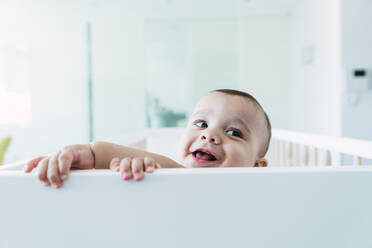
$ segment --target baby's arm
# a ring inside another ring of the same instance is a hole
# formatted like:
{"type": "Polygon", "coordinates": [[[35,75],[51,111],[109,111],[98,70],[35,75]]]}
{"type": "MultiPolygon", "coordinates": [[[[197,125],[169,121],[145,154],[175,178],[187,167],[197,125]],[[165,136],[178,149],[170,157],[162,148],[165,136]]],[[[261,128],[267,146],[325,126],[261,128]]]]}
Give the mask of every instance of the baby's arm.
{"type": "Polygon", "coordinates": [[[113,158],[120,158],[120,159],[129,157],[130,158],[143,158],[147,157],[153,159],[159,164],[161,168],[185,168],[182,165],[167,157],[158,154],[152,153],[137,149],[106,142],[95,142],[91,144],[92,151],[95,157],[95,161],[94,166],[95,169],[110,169],[110,163],[113,158]]]}
{"type": "Polygon", "coordinates": [[[147,164],[151,166],[149,173],[152,169],[161,168],[183,168],[183,166],[164,156],[157,154],[146,152],[141,150],[106,142],[94,142],[90,144],[67,146],[49,156],[42,156],[29,161],[25,169],[26,174],[30,172],[35,168],[39,168],[37,173],[39,180],[47,186],[52,184],[58,188],[62,186],[63,182],[67,177],[71,168],[82,169],[111,169],[118,172],[119,168],[124,179],[130,179],[131,177],[125,177],[122,172],[126,170],[133,170],[133,172],[139,172],[140,176],[134,179],[142,180],[143,172],[147,170],[147,164]],[[124,162],[124,164],[120,162],[120,160],[124,162]]]}

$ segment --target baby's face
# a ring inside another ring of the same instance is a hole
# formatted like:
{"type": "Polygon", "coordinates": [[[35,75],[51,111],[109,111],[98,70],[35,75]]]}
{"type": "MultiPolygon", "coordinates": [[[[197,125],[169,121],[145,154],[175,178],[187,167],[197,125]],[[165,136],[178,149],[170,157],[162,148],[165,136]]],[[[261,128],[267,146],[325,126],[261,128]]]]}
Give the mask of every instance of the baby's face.
{"type": "Polygon", "coordinates": [[[195,108],[193,113],[190,118],[185,132],[181,140],[179,148],[182,164],[188,167],[230,167],[253,166],[258,158],[258,154],[266,136],[266,125],[264,116],[261,110],[253,103],[248,99],[241,96],[230,95],[218,92],[214,92],[208,94],[200,99],[195,108]]]}

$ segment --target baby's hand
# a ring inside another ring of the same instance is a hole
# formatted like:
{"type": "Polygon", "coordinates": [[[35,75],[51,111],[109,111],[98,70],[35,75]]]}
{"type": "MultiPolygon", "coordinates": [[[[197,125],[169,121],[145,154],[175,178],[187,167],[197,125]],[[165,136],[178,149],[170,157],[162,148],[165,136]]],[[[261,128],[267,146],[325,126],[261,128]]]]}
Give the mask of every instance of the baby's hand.
{"type": "Polygon", "coordinates": [[[121,160],[118,158],[113,158],[110,163],[110,169],[116,172],[120,172],[120,175],[123,180],[129,180],[133,178],[134,178],[135,181],[139,181],[143,179],[144,175],[144,172],[150,173],[154,172],[155,169],[161,168],[161,167],[154,159],[147,157],[143,157],[145,158],[140,157],[132,158],[126,157],[121,160]]]}
{"type": "Polygon", "coordinates": [[[38,171],[38,179],[46,186],[54,185],[57,188],[61,187],[63,183],[67,178],[71,168],[86,169],[90,169],[94,168],[94,156],[89,144],[85,145],[75,145],[67,146],[63,148],[55,153],[49,156],[42,156],[34,159],[28,162],[25,168],[25,172],[28,173],[37,167],[38,171]]]}

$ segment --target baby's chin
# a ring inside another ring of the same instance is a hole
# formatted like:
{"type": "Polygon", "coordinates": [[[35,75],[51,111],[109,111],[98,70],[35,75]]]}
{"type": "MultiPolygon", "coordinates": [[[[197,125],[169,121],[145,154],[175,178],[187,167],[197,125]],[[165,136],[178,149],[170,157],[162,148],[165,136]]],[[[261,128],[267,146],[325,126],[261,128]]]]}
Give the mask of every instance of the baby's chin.
{"type": "Polygon", "coordinates": [[[218,161],[214,161],[199,163],[194,160],[195,159],[185,158],[182,163],[185,167],[190,168],[206,168],[221,167],[221,163],[218,161]]]}
{"type": "Polygon", "coordinates": [[[212,164],[214,165],[210,164],[206,165],[207,164],[194,164],[189,168],[211,168],[220,167],[220,165],[212,164]]]}

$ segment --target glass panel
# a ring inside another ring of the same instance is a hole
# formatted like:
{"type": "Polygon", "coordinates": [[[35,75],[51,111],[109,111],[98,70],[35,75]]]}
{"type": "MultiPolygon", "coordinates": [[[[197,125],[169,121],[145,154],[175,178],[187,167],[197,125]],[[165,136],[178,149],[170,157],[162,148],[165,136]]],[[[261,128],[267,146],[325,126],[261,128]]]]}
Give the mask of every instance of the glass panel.
{"type": "Polygon", "coordinates": [[[0,47],[0,121],[0,125],[6,126],[17,125],[15,126],[28,127],[31,123],[31,110],[30,87],[29,81],[30,77],[30,66],[29,55],[27,50],[28,49],[19,44],[14,44],[7,43],[0,47]]]}
{"type": "Polygon", "coordinates": [[[115,3],[111,2],[93,11],[89,22],[91,29],[91,49],[93,92],[93,120],[94,140],[108,140],[127,143],[130,135],[139,133],[144,129],[150,127],[180,127],[185,126],[187,118],[190,114],[196,101],[208,91],[219,88],[237,88],[237,36],[237,27],[236,6],[225,1],[218,2],[216,11],[210,10],[210,5],[201,5],[197,13],[193,13],[194,5],[185,1],[148,1],[143,5],[120,1],[115,3]]]}
{"type": "Polygon", "coordinates": [[[202,95],[211,90],[219,88],[235,88],[237,84],[236,76],[237,50],[236,29],[237,23],[235,19],[225,20],[219,20],[196,19],[194,20],[149,20],[145,22],[146,46],[147,81],[146,88],[147,96],[146,109],[149,127],[162,127],[185,126],[186,118],[190,113],[195,103],[202,95]]]}

